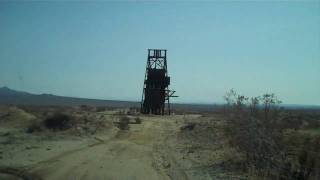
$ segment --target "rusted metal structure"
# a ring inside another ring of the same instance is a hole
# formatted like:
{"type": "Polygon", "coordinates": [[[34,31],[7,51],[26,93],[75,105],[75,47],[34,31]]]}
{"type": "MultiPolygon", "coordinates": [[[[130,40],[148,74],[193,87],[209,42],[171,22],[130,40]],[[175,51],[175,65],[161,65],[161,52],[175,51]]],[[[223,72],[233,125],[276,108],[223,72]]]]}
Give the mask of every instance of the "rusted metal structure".
{"type": "Polygon", "coordinates": [[[148,56],[145,75],[143,90],[141,104],[141,113],[147,114],[151,114],[150,113],[159,115],[160,114],[164,115],[165,111],[165,103],[167,100],[167,106],[168,114],[172,113],[171,112],[170,107],[170,97],[178,97],[173,95],[176,91],[169,90],[170,81],[170,77],[168,76],[167,65],[167,50],[161,49],[148,49],[148,56]]]}

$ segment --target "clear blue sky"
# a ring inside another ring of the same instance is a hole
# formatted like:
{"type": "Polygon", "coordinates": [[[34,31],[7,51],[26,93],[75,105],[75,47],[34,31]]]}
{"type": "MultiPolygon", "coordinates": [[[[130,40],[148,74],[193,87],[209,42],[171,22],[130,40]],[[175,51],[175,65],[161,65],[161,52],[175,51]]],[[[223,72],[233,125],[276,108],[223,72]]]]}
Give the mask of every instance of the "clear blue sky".
{"type": "Polygon", "coordinates": [[[296,2],[180,2],[117,2],[5,2],[1,1],[0,6],[0,86],[7,86],[14,89],[37,93],[49,93],[68,96],[105,99],[140,100],[147,56],[147,48],[161,48],[168,49],[168,68],[172,83],[171,88],[176,90],[179,97],[174,102],[216,103],[223,102],[223,94],[231,88],[248,96],[254,96],[269,92],[273,92],[287,104],[320,104],[320,1],[296,2]]]}

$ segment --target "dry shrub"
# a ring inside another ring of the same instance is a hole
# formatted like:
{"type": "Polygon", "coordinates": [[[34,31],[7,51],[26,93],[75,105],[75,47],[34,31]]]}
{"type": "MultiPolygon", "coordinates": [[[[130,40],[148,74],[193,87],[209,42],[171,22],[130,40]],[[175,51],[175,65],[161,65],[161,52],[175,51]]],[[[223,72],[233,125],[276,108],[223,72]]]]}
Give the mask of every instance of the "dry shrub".
{"type": "Polygon", "coordinates": [[[286,145],[286,152],[291,152],[287,156],[290,161],[287,160],[285,163],[283,163],[281,174],[282,179],[300,179],[298,180],[308,179],[312,177],[320,177],[320,163],[319,165],[320,159],[320,135],[313,135],[306,133],[302,133],[297,131],[293,131],[286,134],[284,142],[286,145]]]}
{"type": "Polygon", "coordinates": [[[117,127],[121,130],[129,130],[130,128],[129,124],[130,120],[130,118],[126,116],[123,116],[123,118],[122,116],[117,124],[117,127]]]}
{"type": "Polygon", "coordinates": [[[130,107],[128,111],[127,110],[127,115],[136,115],[139,111],[139,109],[134,107],[130,107]]]}
{"type": "Polygon", "coordinates": [[[125,109],[120,109],[114,114],[116,115],[123,116],[127,114],[125,109]]]}
{"type": "Polygon", "coordinates": [[[134,119],[136,124],[141,124],[142,121],[140,117],[137,117],[134,119]]]}
{"type": "Polygon", "coordinates": [[[186,130],[193,130],[195,128],[196,124],[191,122],[189,122],[180,127],[180,129],[181,131],[186,130]]]}
{"type": "Polygon", "coordinates": [[[82,111],[86,111],[91,112],[95,110],[95,108],[91,106],[87,105],[80,105],[80,108],[82,111]]]}
{"type": "Polygon", "coordinates": [[[52,115],[45,119],[44,124],[46,128],[53,130],[65,130],[71,128],[71,116],[66,114],[60,113],[56,113],[52,115]]]}
{"type": "Polygon", "coordinates": [[[43,131],[43,126],[41,122],[37,121],[33,122],[27,127],[26,132],[29,133],[39,132],[43,131]]]}
{"type": "Polygon", "coordinates": [[[101,106],[99,106],[95,108],[95,111],[98,112],[103,112],[107,110],[107,107],[101,106]]]}
{"type": "Polygon", "coordinates": [[[316,139],[307,137],[302,137],[301,134],[293,138],[286,142],[283,127],[288,128],[297,129],[301,128],[301,123],[304,116],[297,120],[294,120],[290,117],[282,117],[281,115],[283,110],[276,106],[280,102],[274,94],[266,94],[261,97],[252,98],[250,99],[244,96],[239,95],[232,90],[225,97],[228,104],[227,123],[226,134],[230,139],[231,144],[236,150],[245,156],[243,163],[241,163],[240,168],[246,170],[250,175],[267,178],[289,179],[296,180],[306,180],[312,177],[318,177],[318,173],[314,170],[318,168],[316,165],[319,161],[318,152],[315,147],[320,142],[316,139]]]}

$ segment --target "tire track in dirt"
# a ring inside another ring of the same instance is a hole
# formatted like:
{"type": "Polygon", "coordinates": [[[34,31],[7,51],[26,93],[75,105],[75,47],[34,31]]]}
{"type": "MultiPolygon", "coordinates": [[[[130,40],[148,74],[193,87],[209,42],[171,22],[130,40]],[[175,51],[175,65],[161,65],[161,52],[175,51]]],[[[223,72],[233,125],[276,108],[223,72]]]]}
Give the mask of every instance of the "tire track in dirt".
{"type": "Polygon", "coordinates": [[[86,150],[90,148],[104,144],[112,140],[106,141],[105,141],[99,138],[95,137],[94,139],[98,141],[98,142],[91,144],[88,145],[88,146],[80,148],[67,151],[66,151],[55,156],[49,159],[42,161],[39,162],[35,164],[29,166],[28,170],[30,170],[40,165],[41,164],[45,164],[54,162],[59,160],[60,159],[65,157],[76,153],[82,151],[86,150]]]}
{"type": "Polygon", "coordinates": [[[29,168],[30,172],[37,174],[45,179],[57,179],[70,177],[80,179],[142,179],[146,173],[151,179],[164,179],[152,166],[152,148],[153,140],[145,141],[145,136],[149,136],[149,134],[144,134],[146,129],[142,128],[140,132],[123,131],[119,131],[111,138],[107,140],[107,141],[96,137],[97,142],[82,148],[71,150],[60,154],[47,160],[38,163],[29,168]],[[143,139],[142,143],[137,141],[142,138],[143,139]]]}
{"type": "Polygon", "coordinates": [[[19,178],[40,180],[41,178],[46,180],[67,179],[147,179],[161,180],[170,179],[189,180],[184,170],[180,168],[176,158],[173,154],[173,150],[169,149],[168,139],[174,137],[177,129],[177,125],[169,119],[151,118],[146,120],[141,124],[135,125],[128,131],[116,131],[111,134],[102,136],[102,138],[94,137],[96,142],[92,143],[80,148],[68,150],[45,160],[21,168],[7,167],[0,168],[0,172],[13,175],[19,178]],[[167,162],[170,167],[163,166],[162,162],[167,162]]]}
{"type": "Polygon", "coordinates": [[[178,124],[171,120],[167,120],[167,121],[160,123],[160,124],[162,131],[160,131],[160,137],[161,137],[157,143],[153,145],[153,153],[155,168],[162,173],[164,173],[169,179],[174,180],[187,180],[189,179],[183,168],[178,163],[174,153],[175,153],[171,148],[170,142],[169,139],[171,138],[175,138],[175,136],[178,130],[178,124]]]}

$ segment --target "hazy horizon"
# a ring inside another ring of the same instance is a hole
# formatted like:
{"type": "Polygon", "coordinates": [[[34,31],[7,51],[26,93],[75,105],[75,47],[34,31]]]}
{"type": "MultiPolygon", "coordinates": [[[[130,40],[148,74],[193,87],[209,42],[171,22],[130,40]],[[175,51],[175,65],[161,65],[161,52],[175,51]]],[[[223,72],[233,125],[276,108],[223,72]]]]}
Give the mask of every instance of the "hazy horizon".
{"type": "Polygon", "coordinates": [[[222,103],[225,92],[232,88],[238,92],[247,96],[257,96],[266,93],[274,93],[286,104],[320,105],[320,1],[310,1],[306,2],[131,2],[0,2],[0,87],[6,86],[12,89],[38,94],[45,93],[64,96],[99,99],[140,101],[147,57],[147,49],[152,48],[168,49],[168,70],[171,77],[171,89],[175,89],[180,97],[173,100],[174,103],[222,103]]]}

